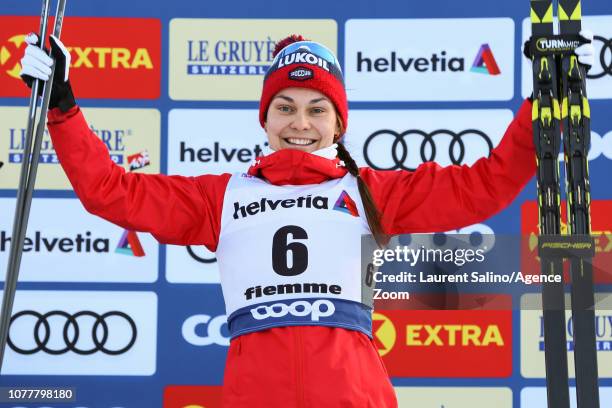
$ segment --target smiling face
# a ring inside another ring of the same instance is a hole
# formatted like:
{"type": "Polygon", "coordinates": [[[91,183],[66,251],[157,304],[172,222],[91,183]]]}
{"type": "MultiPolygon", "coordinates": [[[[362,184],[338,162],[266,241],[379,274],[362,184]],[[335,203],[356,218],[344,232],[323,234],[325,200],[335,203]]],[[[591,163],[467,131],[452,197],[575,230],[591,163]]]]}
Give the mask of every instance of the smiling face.
{"type": "Polygon", "coordinates": [[[285,88],[274,96],[267,112],[265,127],[270,147],[276,151],[288,148],[311,152],[330,146],[340,133],[340,127],[335,108],[332,102],[322,93],[308,88],[285,88]]]}

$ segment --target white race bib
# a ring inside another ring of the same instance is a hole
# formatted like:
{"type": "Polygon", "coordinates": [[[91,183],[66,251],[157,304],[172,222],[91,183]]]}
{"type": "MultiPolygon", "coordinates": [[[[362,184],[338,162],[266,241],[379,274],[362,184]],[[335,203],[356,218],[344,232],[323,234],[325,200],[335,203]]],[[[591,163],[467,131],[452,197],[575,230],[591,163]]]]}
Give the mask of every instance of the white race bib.
{"type": "Polygon", "coordinates": [[[320,325],[342,327],[362,331],[371,337],[371,309],[362,297],[361,260],[360,247],[362,234],[370,234],[355,178],[349,174],[342,178],[311,185],[295,185],[277,186],[244,174],[236,174],[230,179],[225,194],[217,256],[231,337],[272,327],[292,325],[320,325]]]}

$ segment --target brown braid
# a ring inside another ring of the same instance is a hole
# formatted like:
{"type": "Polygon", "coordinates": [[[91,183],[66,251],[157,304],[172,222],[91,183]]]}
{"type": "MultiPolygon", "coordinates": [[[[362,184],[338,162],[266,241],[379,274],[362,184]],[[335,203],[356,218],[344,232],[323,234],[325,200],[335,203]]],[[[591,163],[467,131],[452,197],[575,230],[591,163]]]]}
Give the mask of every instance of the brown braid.
{"type": "Polygon", "coordinates": [[[367,185],[360,175],[358,166],[345,147],[341,142],[336,142],[338,146],[337,149],[339,159],[343,161],[350,174],[356,177],[360,195],[366,214],[366,218],[371,232],[379,247],[383,247],[387,244],[388,238],[384,232],[380,222],[380,214],[372,197],[369,189],[367,185]]]}

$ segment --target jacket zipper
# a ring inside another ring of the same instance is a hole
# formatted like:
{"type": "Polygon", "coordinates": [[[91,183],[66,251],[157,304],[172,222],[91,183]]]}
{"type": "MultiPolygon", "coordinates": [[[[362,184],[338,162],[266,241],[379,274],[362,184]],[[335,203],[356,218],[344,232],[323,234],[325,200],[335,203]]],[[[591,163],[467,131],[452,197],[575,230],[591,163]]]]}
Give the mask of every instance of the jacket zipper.
{"type": "Polygon", "coordinates": [[[299,327],[294,327],[295,350],[296,350],[295,356],[296,358],[296,390],[297,408],[304,408],[305,406],[303,384],[303,347],[300,329],[299,327]]]}

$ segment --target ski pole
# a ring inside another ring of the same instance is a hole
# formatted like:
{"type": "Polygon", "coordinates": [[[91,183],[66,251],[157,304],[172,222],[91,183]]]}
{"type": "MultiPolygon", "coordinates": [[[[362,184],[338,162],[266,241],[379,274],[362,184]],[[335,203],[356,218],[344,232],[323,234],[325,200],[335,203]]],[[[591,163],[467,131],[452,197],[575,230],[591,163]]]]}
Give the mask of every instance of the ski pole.
{"type": "MultiPolygon", "coordinates": [[[[32,147],[32,140],[36,119],[38,91],[42,81],[37,80],[33,82],[29,108],[28,122],[26,130],[24,151],[17,194],[17,198],[10,251],[7,269],[2,304],[2,308],[0,312],[0,374],[2,366],[9,330],[12,311],[23,248],[23,244],[27,227],[33,192],[36,177],[42,139],[46,123],[46,117],[50,100],[53,79],[55,68],[55,62],[51,68],[50,80],[44,83],[42,101],[34,142],[32,147]]],[[[39,36],[42,45],[45,41],[49,14],[50,0],[43,0],[39,36]]],[[[53,34],[59,38],[63,20],[66,0],[59,0],[57,6],[53,34]]],[[[48,54],[52,57],[50,50],[48,54]]]]}

